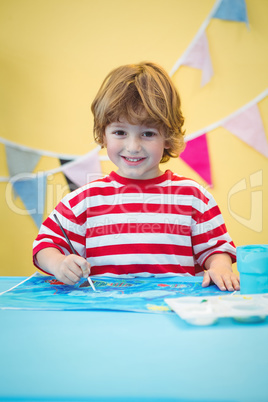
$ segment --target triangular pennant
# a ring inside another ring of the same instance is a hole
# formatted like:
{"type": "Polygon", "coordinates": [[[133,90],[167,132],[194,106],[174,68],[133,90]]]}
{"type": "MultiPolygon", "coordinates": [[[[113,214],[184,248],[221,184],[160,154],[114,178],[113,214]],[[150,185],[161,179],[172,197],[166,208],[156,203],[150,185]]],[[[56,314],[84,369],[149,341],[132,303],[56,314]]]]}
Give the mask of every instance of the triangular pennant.
{"type": "Polygon", "coordinates": [[[259,152],[268,158],[268,145],[266,135],[264,129],[262,119],[259,110],[258,106],[259,105],[255,104],[238,114],[234,117],[232,117],[222,124],[223,127],[242,140],[259,152]]]}
{"type": "Polygon", "coordinates": [[[222,0],[218,8],[212,18],[214,18],[231,21],[244,22],[248,25],[248,21],[247,10],[246,5],[244,0],[222,0]]]}
{"type": "Polygon", "coordinates": [[[98,153],[100,148],[97,148],[80,158],[63,166],[62,170],[65,175],[74,183],[80,187],[87,183],[102,177],[101,166],[99,157],[98,153]]]}
{"type": "MultiPolygon", "coordinates": [[[[78,187],[75,183],[70,180],[66,175],[64,175],[69,187],[70,191],[73,191],[77,189],[78,187]]],[[[59,159],[60,162],[62,166],[67,163],[69,163],[73,161],[74,160],[63,159],[59,159]]]]}
{"type": "Polygon", "coordinates": [[[40,155],[33,151],[16,148],[5,144],[6,155],[8,168],[10,176],[12,177],[20,173],[31,173],[34,169],[40,159],[40,155]]]}
{"type": "Polygon", "coordinates": [[[22,200],[28,212],[32,217],[35,223],[38,228],[40,227],[43,220],[44,209],[45,205],[46,187],[46,175],[40,174],[36,176],[17,180],[12,183],[14,188],[16,192],[22,200]]]}
{"type": "Polygon", "coordinates": [[[209,51],[209,47],[207,37],[205,32],[203,32],[198,39],[189,52],[185,57],[181,65],[186,65],[192,67],[202,70],[202,76],[201,85],[203,86],[208,83],[213,75],[213,69],[212,65],[209,51]]]}
{"type": "Polygon", "coordinates": [[[212,182],[210,165],[210,161],[208,148],[206,134],[205,132],[204,134],[198,137],[191,140],[187,141],[185,150],[180,154],[180,158],[185,162],[201,176],[208,184],[212,186],[212,182]]]}

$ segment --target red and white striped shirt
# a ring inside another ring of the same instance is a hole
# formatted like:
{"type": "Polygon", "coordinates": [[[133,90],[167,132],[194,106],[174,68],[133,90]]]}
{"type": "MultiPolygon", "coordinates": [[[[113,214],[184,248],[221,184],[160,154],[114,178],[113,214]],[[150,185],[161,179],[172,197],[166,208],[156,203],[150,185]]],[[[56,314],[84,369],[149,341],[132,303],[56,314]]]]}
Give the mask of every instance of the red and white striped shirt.
{"type": "MultiPolygon", "coordinates": [[[[103,178],[90,183],[67,195],[44,222],[34,243],[34,256],[39,251],[47,247],[57,247],[64,255],[72,252],[52,215],[56,214],[78,254],[87,259],[91,266],[91,275],[106,274],[131,274],[140,275],[144,273],[159,274],[174,274],[195,275],[203,271],[203,267],[207,258],[214,253],[228,253],[235,262],[235,247],[228,233],[219,209],[213,197],[201,186],[192,180],[182,177],[167,170],[163,175],[149,180],[134,180],[122,177],[114,172],[103,178]]],[[[33,262],[38,266],[35,257],[33,262]]]]}

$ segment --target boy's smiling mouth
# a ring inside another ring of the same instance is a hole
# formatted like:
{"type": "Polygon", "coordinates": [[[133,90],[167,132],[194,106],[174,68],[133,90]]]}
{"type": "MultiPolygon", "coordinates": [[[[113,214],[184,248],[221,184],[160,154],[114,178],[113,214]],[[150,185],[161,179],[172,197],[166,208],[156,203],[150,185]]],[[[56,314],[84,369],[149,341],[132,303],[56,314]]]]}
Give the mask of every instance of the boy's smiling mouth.
{"type": "Polygon", "coordinates": [[[134,157],[129,157],[121,155],[122,158],[126,161],[132,163],[138,163],[146,159],[145,157],[136,158],[134,157]]]}

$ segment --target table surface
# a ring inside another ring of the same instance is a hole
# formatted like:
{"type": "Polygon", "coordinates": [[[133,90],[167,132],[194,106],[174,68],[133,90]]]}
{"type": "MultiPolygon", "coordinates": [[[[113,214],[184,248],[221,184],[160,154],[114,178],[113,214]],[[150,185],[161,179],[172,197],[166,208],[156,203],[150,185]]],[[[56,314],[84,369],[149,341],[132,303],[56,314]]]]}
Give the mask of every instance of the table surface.
{"type": "MultiPolygon", "coordinates": [[[[221,319],[213,326],[199,327],[188,325],[175,314],[157,314],[97,311],[34,311],[1,309],[0,317],[0,401],[97,401],[140,401],[166,401],[245,401],[268,402],[268,319],[259,324],[241,324],[227,318],[221,319]]],[[[12,277],[1,277],[0,282],[0,292],[20,282],[24,278],[12,277]]]]}

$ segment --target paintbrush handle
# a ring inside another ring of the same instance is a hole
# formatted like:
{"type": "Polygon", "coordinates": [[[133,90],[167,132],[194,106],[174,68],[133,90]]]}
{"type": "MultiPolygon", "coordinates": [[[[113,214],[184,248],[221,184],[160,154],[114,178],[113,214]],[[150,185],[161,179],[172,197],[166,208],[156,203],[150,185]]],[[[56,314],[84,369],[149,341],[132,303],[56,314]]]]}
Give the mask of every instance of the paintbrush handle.
{"type": "Polygon", "coordinates": [[[54,213],[54,217],[56,221],[56,222],[61,230],[67,242],[71,249],[72,253],[78,255],[78,254],[73,247],[73,246],[70,241],[60,222],[55,214],[54,213]]]}
{"type": "MultiPolygon", "coordinates": [[[[75,250],[68,237],[59,220],[56,215],[57,214],[52,215],[54,216],[55,220],[62,232],[67,242],[70,247],[73,254],[79,255],[75,250]]],[[[90,284],[93,290],[96,291],[95,287],[90,277],[88,277],[88,281],[90,284]]]]}

